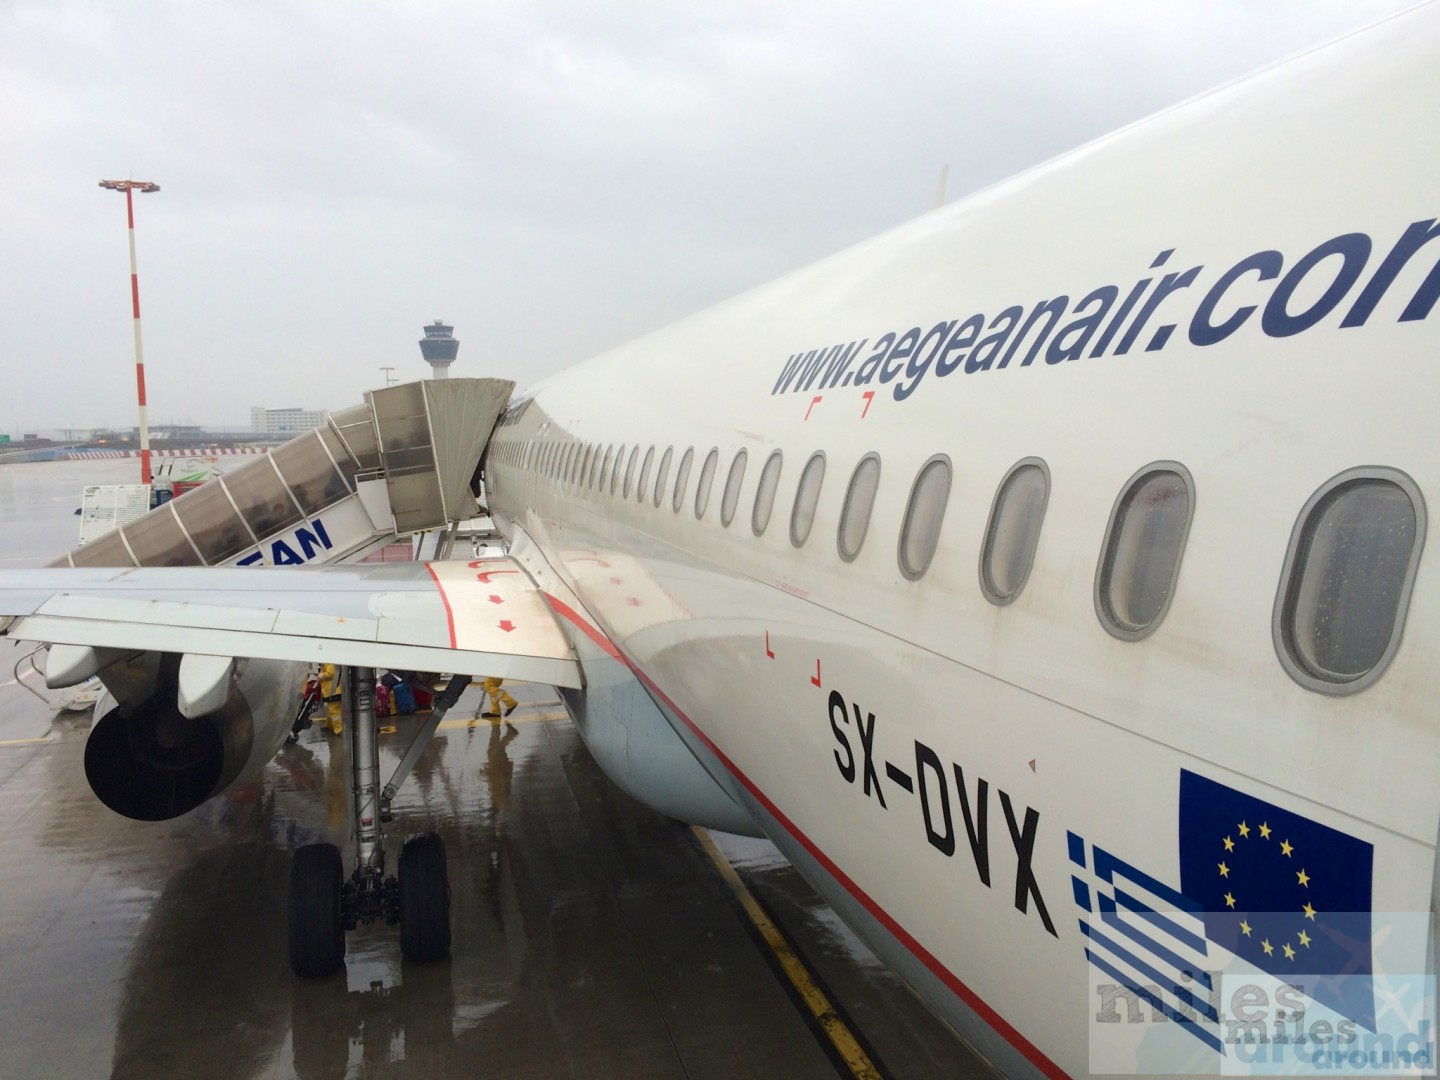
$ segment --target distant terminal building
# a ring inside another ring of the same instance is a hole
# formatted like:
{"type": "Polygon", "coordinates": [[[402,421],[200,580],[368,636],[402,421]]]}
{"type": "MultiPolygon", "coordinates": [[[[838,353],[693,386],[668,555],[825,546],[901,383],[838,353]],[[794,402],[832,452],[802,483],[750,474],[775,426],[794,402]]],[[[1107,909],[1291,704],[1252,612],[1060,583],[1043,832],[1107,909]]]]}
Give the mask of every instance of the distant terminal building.
{"type": "Polygon", "coordinates": [[[327,411],[296,408],[269,409],[262,407],[251,407],[251,429],[258,434],[277,436],[299,434],[323,425],[328,415],[327,411]]]}
{"type": "Polygon", "coordinates": [[[419,343],[423,358],[432,366],[433,378],[440,379],[448,377],[448,369],[458,354],[459,342],[453,336],[453,326],[447,325],[438,319],[423,328],[425,336],[419,343]]]}

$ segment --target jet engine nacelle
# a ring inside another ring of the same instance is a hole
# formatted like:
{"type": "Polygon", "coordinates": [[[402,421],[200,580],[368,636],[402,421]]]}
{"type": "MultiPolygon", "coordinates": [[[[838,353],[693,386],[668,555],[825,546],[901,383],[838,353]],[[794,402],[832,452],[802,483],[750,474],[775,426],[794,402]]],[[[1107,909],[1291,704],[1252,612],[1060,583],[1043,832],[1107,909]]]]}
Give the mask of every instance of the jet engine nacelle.
{"type": "Polygon", "coordinates": [[[114,663],[99,673],[107,689],[95,706],[95,719],[85,751],[85,773],[95,795],[113,811],[135,820],[166,821],[191,811],[237,782],[254,776],[272,759],[288,736],[306,666],[294,662],[145,653],[114,663]],[[201,695],[185,693],[186,673],[181,666],[196,661],[212,682],[201,695]]]}

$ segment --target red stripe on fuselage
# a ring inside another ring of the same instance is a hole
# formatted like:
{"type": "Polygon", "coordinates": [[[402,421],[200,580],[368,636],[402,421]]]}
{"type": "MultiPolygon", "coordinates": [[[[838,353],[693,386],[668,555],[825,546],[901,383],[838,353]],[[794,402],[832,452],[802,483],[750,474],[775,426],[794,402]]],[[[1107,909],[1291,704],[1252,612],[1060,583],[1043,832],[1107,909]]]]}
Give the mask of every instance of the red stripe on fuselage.
{"type": "Polygon", "coordinates": [[[607,637],[571,608],[550,594],[545,594],[551,606],[615,659],[625,664],[706,747],[790,835],[922,964],[1045,1075],[1061,1080],[1069,1075],[995,1011],[907,931],[832,860],[752,781],[737,766],[640,668],[621,653],[607,637]]]}

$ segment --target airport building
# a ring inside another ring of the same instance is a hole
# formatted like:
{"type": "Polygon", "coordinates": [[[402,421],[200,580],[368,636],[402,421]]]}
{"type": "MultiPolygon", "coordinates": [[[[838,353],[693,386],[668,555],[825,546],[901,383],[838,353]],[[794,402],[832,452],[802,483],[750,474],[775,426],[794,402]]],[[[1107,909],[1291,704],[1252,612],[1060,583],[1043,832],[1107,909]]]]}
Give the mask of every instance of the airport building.
{"type": "Polygon", "coordinates": [[[294,435],[316,428],[324,423],[329,413],[323,410],[309,410],[298,408],[288,408],[270,409],[257,406],[251,408],[251,429],[257,433],[267,435],[294,435]]]}

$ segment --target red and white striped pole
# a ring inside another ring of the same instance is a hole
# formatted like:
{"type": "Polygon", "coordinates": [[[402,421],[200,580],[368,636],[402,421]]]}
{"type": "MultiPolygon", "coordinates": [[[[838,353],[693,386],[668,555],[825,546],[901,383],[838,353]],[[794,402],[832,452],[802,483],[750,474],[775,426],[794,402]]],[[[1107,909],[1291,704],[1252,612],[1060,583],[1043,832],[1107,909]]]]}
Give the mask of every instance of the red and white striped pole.
{"type": "Polygon", "coordinates": [[[159,185],[151,182],[128,180],[102,180],[99,185],[103,188],[125,192],[126,199],[130,263],[130,274],[133,316],[133,325],[139,416],[139,430],[142,483],[148,485],[152,479],[140,315],[132,191],[137,190],[143,193],[159,192],[159,185]]]}

